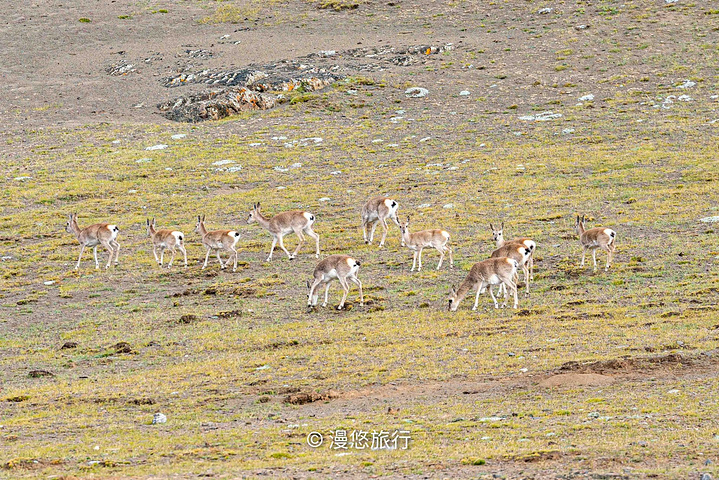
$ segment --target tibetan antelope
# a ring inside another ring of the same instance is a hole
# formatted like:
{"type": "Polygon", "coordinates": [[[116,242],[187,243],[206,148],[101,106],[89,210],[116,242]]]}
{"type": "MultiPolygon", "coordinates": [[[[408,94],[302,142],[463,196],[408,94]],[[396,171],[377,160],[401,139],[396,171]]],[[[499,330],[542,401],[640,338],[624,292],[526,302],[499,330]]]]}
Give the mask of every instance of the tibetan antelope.
{"type": "MultiPolygon", "coordinates": [[[[532,253],[531,249],[520,243],[508,243],[503,246],[493,251],[490,257],[491,258],[507,257],[516,260],[523,271],[527,290],[527,294],[529,294],[529,272],[528,263],[532,253]]],[[[500,284],[500,293],[505,284],[500,284]]],[[[516,281],[518,283],[518,276],[516,281]]]]}
{"type": "Polygon", "coordinates": [[[509,291],[511,290],[514,298],[514,303],[513,308],[517,309],[518,303],[517,290],[517,286],[513,279],[517,272],[519,265],[517,261],[506,257],[499,258],[492,258],[476,263],[471,269],[469,273],[457,290],[452,286],[448,307],[450,311],[456,311],[460,302],[465,298],[470,290],[476,287],[477,289],[473,311],[477,309],[480,294],[487,288],[494,303],[495,308],[498,308],[498,303],[492,291],[491,285],[505,285],[503,309],[506,305],[509,291]]]}
{"type": "Polygon", "coordinates": [[[237,268],[237,259],[238,253],[235,247],[240,237],[239,232],[231,230],[223,230],[207,231],[204,223],[205,215],[197,216],[197,223],[194,231],[201,236],[202,244],[206,247],[207,251],[204,263],[202,269],[207,267],[209,256],[212,250],[216,251],[218,260],[222,269],[226,268],[230,260],[234,257],[233,273],[237,268]],[[225,265],[222,261],[220,255],[220,250],[226,250],[232,252],[225,265]]]}
{"type": "Polygon", "coordinates": [[[328,292],[330,284],[334,279],[338,280],[344,290],[343,296],[337,308],[339,311],[343,308],[350,288],[348,280],[356,284],[359,289],[360,301],[360,305],[363,305],[363,300],[362,285],[360,281],[356,276],[360,267],[360,262],[349,256],[345,255],[331,255],[318,263],[313,273],[313,283],[307,282],[308,292],[308,308],[312,308],[317,305],[318,297],[318,290],[323,282],[326,286],[323,307],[327,306],[328,296],[328,292]]]}
{"type": "Polygon", "coordinates": [[[310,212],[299,210],[289,211],[278,214],[270,218],[264,217],[260,211],[260,202],[254,204],[246,222],[249,224],[256,222],[265,229],[269,231],[273,238],[271,249],[266,261],[271,261],[275,247],[278,242],[280,247],[287,255],[290,260],[295,258],[305,239],[303,232],[315,239],[316,245],[316,258],[319,258],[320,249],[319,242],[320,236],[313,231],[312,227],[315,221],[315,216],[310,212]],[[283,243],[283,236],[294,232],[299,237],[299,243],[292,254],[286,249],[283,243]]]}
{"type": "Polygon", "coordinates": [[[409,215],[406,222],[400,225],[403,240],[405,245],[410,249],[414,251],[413,260],[411,271],[414,271],[417,260],[419,257],[419,263],[417,271],[421,271],[422,265],[422,250],[427,247],[432,247],[438,250],[441,256],[438,263],[437,270],[441,267],[445,252],[449,252],[450,261],[450,265],[453,269],[453,253],[451,248],[448,244],[450,238],[450,234],[444,230],[437,229],[420,231],[415,233],[410,233],[408,228],[410,219],[409,215]]]}
{"type": "Polygon", "coordinates": [[[180,231],[165,229],[157,230],[154,217],[152,220],[148,219],[146,221],[148,237],[152,238],[153,248],[153,253],[156,261],[162,268],[164,260],[164,253],[165,249],[169,249],[172,254],[167,268],[171,268],[176,253],[176,249],[180,250],[184,257],[184,266],[188,268],[187,257],[187,253],[184,244],[184,234],[180,231]],[[157,251],[158,247],[160,250],[160,256],[158,259],[157,251]]]}
{"type": "Polygon", "coordinates": [[[513,243],[516,244],[521,244],[530,249],[531,251],[530,257],[527,265],[523,267],[526,276],[528,270],[529,280],[533,281],[534,279],[533,273],[534,269],[534,252],[536,249],[536,242],[529,238],[517,238],[507,241],[504,240],[503,233],[503,221],[498,229],[490,223],[490,229],[493,235],[493,239],[496,243],[496,248],[500,248],[507,244],[513,243]]]}
{"type": "MultiPolygon", "coordinates": [[[[387,197],[380,196],[371,199],[363,206],[361,214],[364,243],[371,244],[373,240],[375,230],[380,223],[383,229],[383,235],[379,247],[384,246],[388,230],[387,219],[391,219],[400,227],[400,223],[397,216],[398,203],[394,200],[387,197]],[[370,229],[368,237],[367,229],[370,229]]],[[[401,245],[404,246],[404,240],[401,245]]]]}
{"type": "Polygon", "coordinates": [[[66,225],[66,232],[74,234],[77,238],[81,245],[81,250],[75,270],[79,269],[83,253],[86,247],[93,247],[96,269],[99,269],[99,264],[97,256],[97,249],[99,245],[104,246],[110,253],[107,264],[105,268],[109,268],[114,255],[115,260],[113,265],[117,266],[119,263],[119,252],[120,246],[116,239],[119,232],[117,225],[105,223],[99,223],[81,229],[78,225],[77,220],[77,213],[69,215],[68,221],[66,225]]]}
{"type": "Polygon", "coordinates": [[[581,217],[577,216],[575,223],[575,229],[579,237],[579,241],[583,249],[581,266],[584,267],[586,253],[588,249],[592,250],[594,266],[594,271],[597,271],[596,253],[599,248],[607,251],[607,259],[605,269],[607,271],[611,263],[613,253],[616,247],[616,232],[612,229],[601,227],[596,227],[586,231],[586,218],[583,214],[581,217]]]}

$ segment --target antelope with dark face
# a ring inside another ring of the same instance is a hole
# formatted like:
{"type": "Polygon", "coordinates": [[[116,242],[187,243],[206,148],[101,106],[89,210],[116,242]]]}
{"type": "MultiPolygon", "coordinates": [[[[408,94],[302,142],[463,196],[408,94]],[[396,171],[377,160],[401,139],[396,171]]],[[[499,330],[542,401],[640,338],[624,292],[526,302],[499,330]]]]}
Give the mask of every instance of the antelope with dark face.
{"type": "MultiPolygon", "coordinates": [[[[391,219],[400,227],[400,223],[397,217],[398,203],[394,200],[387,197],[380,196],[371,199],[363,206],[361,214],[364,243],[371,244],[373,240],[375,230],[378,224],[382,225],[383,231],[383,235],[379,245],[380,249],[384,245],[388,230],[387,219],[391,219]],[[367,228],[371,228],[368,235],[367,228]]],[[[402,246],[405,246],[403,241],[402,246]]]]}
{"type": "Polygon", "coordinates": [[[616,247],[616,232],[610,228],[596,227],[586,231],[586,219],[584,215],[576,217],[575,225],[575,229],[579,237],[579,242],[583,249],[581,266],[583,267],[585,262],[585,258],[587,250],[592,250],[594,270],[597,271],[596,251],[601,248],[607,252],[607,259],[605,269],[606,272],[611,264],[612,257],[616,247]]]}
{"type": "Polygon", "coordinates": [[[447,231],[438,229],[420,231],[415,233],[410,233],[408,228],[411,217],[407,216],[407,222],[400,225],[403,240],[405,245],[414,252],[412,270],[413,272],[418,258],[419,264],[417,271],[421,271],[422,265],[422,250],[427,247],[433,247],[441,254],[440,259],[438,263],[437,270],[439,270],[442,264],[446,252],[449,252],[450,262],[450,266],[453,267],[453,253],[451,248],[448,244],[450,239],[450,235],[447,231]]]}
{"type": "Polygon", "coordinates": [[[319,258],[320,249],[319,242],[319,235],[313,231],[312,227],[315,221],[315,216],[310,212],[299,210],[283,212],[276,215],[270,218],[264,216],[260,211],[260,202],[253,205],[248,217],[247,222],[249,224],[256,222],[270,233],[273,238],[271,249],[266,261],[271,261],[276,244],[279,243],[280,248],[285,252],[290,260],[295,258],[305,239],[303,232],[313,238],[316,243],[316,258],[319,258]],[[285,247],[283,241],[283,236],[294,232],[299,237],[299,242],[292,255],[285,247]]]}
{"type": "Polygon", "coordinates": [[[534,279],[533,275],[534,265],[534,253],[536,249],[536,242],[529,238],[523,237],[506,241],[503,236],[503,221],[498,229],[490,223],[490,230],[492,231],[493,239],[496,243],[496,248],[498,249],[508,244],[519,244],[523,245],[531,250],[530,257],[523,269],[529,276],[529,280],[533,281],[534,279]]]}
{"type": "Polygon", "coordinates": [[[172,255],[168,264],[168,268],[171,268],[173,262],[176,254],[176,249],[180,251],[184,257],[184,266],[188,267],[186,250],[184,244],[184,234],[180,231],[165,229],[157,230],[154,217],[152,220],[148,219],[146,221],[148,236],[152,239],[153,247],[153,253],[156,261],[162,268],[164,260],[164,250],[169,249],[172,255]],[[160,251],[159,259],[157,253],[158,248],[160,251]]]}
{"type": "Polygon", "coordinates": [[[471,290],[475,288],[477,289],[473,311],[477,309],[480,294],[487,288],[494,303],[495,308],[499,307],[498,303],[492,291],[492,285],[505,285],[505,291],[503,309],[506,305],[509,291],[513,292],[514,302],[513,308],[517,309],[518,303],[517,288],[514,278],[517,272],[519,265],[517,261],[506,257],[492,258],[476,263],[471,269],[469,273],[458,289],[452,288],[448,301],[449,303],[448,307],[450,311],[456,311],[460,302],[464,299],[471,290]]]}
{"type": "Polygon", "coordinates": [[[108,269],[113,259],[115,258],[114,264],[116,267],[119,263],[119,252],[120,246],[116,239],[119,233],[119,228],[115,224],[102,223],[94,224],[84,228],[79,227],[77,221],[77,213],[69,215],[68,221],[66,225],[66,231],[75,235],[81,245],[81,249],[78,261],[75,270],[79,269],[83,253],[86,247],[93,247],[96,269],[99,269],[99,264],[97,256],[97,249],[99,245],[104,246],[110,253],[107,264],[105,268],[108,269]]]}
{"type": "Polygon", "coordinates": [[[362,285],[357,276],[360,266],[360,262],[349,256],[345,255],[332,255],[319,262],[314,270],[312,283],[307,282],[308,292],[308,308],[313,308],[317,305],[318,299],[318,290],[321,284],[326,284],[323,307],[327,306],[329,288],[330,284],[333,280],[337,280],[341,285],[344,291],[341,301],[337,308],[339,310],[343,309],[350,287],[348,281],[355,283],[359,287],[360,305],[363,305],[362,285]]]}
{"type": "Polygon", "coordinates": [[[239,232],[231,230],[223,230],[207,231],[204,222],[206,216],[202,215],[197,217],[197,223],[194,231],[201,236],[202,243],[207,250],[205,260],[202,269],[206,269],[210,253],[215,249],[221,269],[225,269],[229,264],[230,260],[234,258],[233,273],[237,268],[237,259],[238,253],[235,247],[240,237],[239,232]],[[232,252],[226,264],[221,260],[220,253],[222,250],[232,252]]]}

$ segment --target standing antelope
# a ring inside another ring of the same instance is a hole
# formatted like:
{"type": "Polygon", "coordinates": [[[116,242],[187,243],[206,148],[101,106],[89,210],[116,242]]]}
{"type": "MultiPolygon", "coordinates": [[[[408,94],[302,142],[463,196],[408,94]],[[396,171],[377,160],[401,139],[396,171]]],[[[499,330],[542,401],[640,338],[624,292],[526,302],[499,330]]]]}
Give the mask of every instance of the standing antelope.
{"type": "Polygon", "coordinates": [[[290,260],[295,258],[303,243],[305,238],[303,232],[315,239],[316,245],[316,258],[319,258],[320,249],[319,242],[319,235],[313,231],[312,226],[315,221],[315,216],[310,212],[299,210],[289,211],[278,214],[271,218],[264,217],[260,211],[260,204],[258,201],[252,208],[247,220],[248,225],[254,222],[259,223],[262,227],[269,231],[273,238],[271,249],[266,261],[271,261],[274,249],[278,241],[280,247],[287,255],[290,260]],[[299,237],[299,242],[296,248],[292,254],[286,249],[283,243],[283,236],[294,232],[299,237]]]}
{"type": "Polygon", "coordinates": [[[153,253],[157,263],[162,267],[164,259],[164,251],[169,248],[172,254],[167,268],[171,268],[176,252],[178,248],[183,254],[185,267],[188,267],[186,250],[184,244],[184,235],[182,232],[168,229],[156,230],[155,218],[146,220],[148,236],[152,239],[153,247],[153,253]],[[158,259],[157,251],[158,247],[160,250],[160,256],[158,259]]]}
{"type": "MultiPolygon", "coordinates": [[[[371,244],[373,240],[375,230],[380,223],[383,228],[383,235],[379,247],[384,246],[388,230],[387,219],[391,219],[400,227],[400,223],[397,216],[398,203],[394,200],[387,197],[380,196],[371,199],[363,206],[361,214],[364,243],[371,244]],[[367,231],[371,223],[371,228],[368,239],[367,231]]],[[[405,245],[403,240],[402,246],[405,245]]]]}
{"type": "Polygon", "coordinates": [[[96,267],[99,270],[99,264],[97,256],[97,247],[102,244],[110,253],[106,269],[110,266],[114,255],[115,259],[114,264],[116,267],[119,263],[119,252],[120,246],[116,239],[119,232],[117,225],[105,223],[100,223],[89,226],[82,229],[78,226],[76,213],[69,215],[68,221],[66,225],[66,232],[74,234],[77,238],[81,245],[81,250],[75,270],[78,270],[85,247],[94,247],[93,250],[96,267]]]}
{"type": "Polygon", "coordinates": [[[575,223],[575,229],[579,237],[580,244],[583,248],[582,261],[580,266],[584,266],[586,253],[588,249],[592,250],[594,266],[594,271],[597,271],[596,252],[599,247],[607,252],[607,259],[605,269],[607,271],[611,263],[613,253],[616,247],[616,232],[612,229],[600,227],[596,227],[589,230],[585,230],[586,226],[586,219],[583,214],[582,217],[577,216],[575,223]]]}
{"type": "MultiPolygon", "coordinates": [[[[529,269],[527,265],[532,254],[532,250],[521,243],[508,243],[503,246],[493,251],[490,258],[507,257],[516,260],[519,265],[522,269],[524,273],[525,281],[527,290],[527,294],[529,294],[529,269]]],[[[504,285],[500,285],[500,294],[504,285]]]]}
{"type": "Polygon", "coordinates": [[[453,253],[451,248],[448,244],[450,238],[450,234],[444,230],[437,229],[420,231],[415,233],[410,233],[408,228],[410,219],[408,215],[406,223],[400,224],[400,229],[402,233],[403,242],[409,249],[414,250],[412,270],[413,272],[418,258],[419,259],[418,273],[422,269],[422,250],[427,247],[432,247],[438,250],[441,254],[437,269],[439,271],[446,252],[449,251],[450,261],[450,265],[453,269],[453,253]]]}
{"type": "Polygon", "coordinates": [[[344,290],[341,301],[337,308],[339,311],[343,308],[350,288],[348,280],[356,284],[359,289],[360,301],[360,305],[363,305],[362,285],[360,281],[356,276],[360,267],[360,262],[349,256],[345,255],[331,255],[318,263],[313,273],[313,283],[307,282],[308,292],[308,308],[312,308],[317,305],[318,297],[317,291],[322,283],[326,284],[323,307],[327,306],[328,296],[328,292],[330,284],[334,279],[338,280],[344,290]]]}
{"type": "Polygon", "coordinates": [[[497,229],[490,223],[490,229],[493,235],[493,239],[496,243],[496,248],[500,248],[507,244],[521,244],[530,249],[531,251],[528,266],[523,266],[525,277],[529,269],[529,279],[533,281],[534,279],[533,273],[534,267],[534,252],[536,248],[536,242],[529,238],[517,238],[507,241],[504,240],[503,233],[503,221],[499,229],[497,229]]]}
{"type": "Polygon", "coordinates": [[[519,265],[517,261],[506,257],[492,258],[474,264],[466,278],[459,287],[459,290],[452,287],[448,307],[452,311],[456,311],[460,302],[464,299],[470,290],[476,287],[477,289],[473,311],[477,309],[480,294],[488,287],[489,292],[494,304],[495,308],[498,308],[498,303],[492,291],[491,286],[499,284],[505,286],[504,302],[502,308],[506,306],[509,290],[512,291],[514,298],[514,309],[518,307],[517,287],[513,280],[517,272],[519,265]]]}
{"type": "Polygon", "coordinates": [[[202,269],[206,268],[211,251],[215,250],[222,269],[226,268],[230,261],[234,256],[234,262],[233,273],[237,268],[237,259],[238,253],[235,247],[240,237],[239,232],[230,230],[223,230],[207,231],[204,223],[205,215],[197,216],[197,223],[195,228],[195,232],[200,234],[202,240],[202,244],[206,247],[207,251],[204,263],[202,269]],[[232,252],[226,264],[223,264],[220,255],[220,250],[226,250],[232,252]]]}

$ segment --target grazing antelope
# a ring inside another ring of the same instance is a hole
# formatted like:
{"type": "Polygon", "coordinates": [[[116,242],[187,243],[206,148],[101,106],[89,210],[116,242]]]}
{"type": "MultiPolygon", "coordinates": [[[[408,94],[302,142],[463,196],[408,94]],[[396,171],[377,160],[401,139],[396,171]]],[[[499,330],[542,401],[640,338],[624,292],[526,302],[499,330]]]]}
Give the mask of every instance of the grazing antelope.
{"type": "Polygon", "coordinates": [[[586,219],[583,214],[582,217],[577,216],[575,223],[575,229],[579,237],[580,244],[583,248],[582,261],[580,266],[584,266],[586,253],[588,249],[592,250],[594,266],[594,271],[597,271],[596,252],[599,247],[607,252],[607,259],[605,269],[607,271],[611,263],[613,253],[616,247],[616,232],[612,229],[601,227],[596,227],[586,231],[586,219]]]}
{"type": "Polygon", "coordinates": [[[319,235],[313,231],[312,227],[315,221],[315,216],[310,212],[299,210],[289,211],[278,214],[271,218],[264,217],[260,211],[260,204],[258,201],[252,208],[247,220],[248,225],[254,222],[259,223],[262,227],[269,231],[273,238],[271,249],[266,261],[271,261],[275,247],[278,242],[280,247],[287,255],[290,260],[295,258],[305,239],[303,232],[315,239],[316,245],[316,258],[319,258],[320,249],[319,242],[319,235]],[[283,236],[294,232],[299,237],[299,242],[296,248],[292,254],[286,249],[283,243],[283,236]]]}
{"type": "MultiPolygon", "coordinates": [[[[529,272],[528,263],[532,253],[531,249],[520,243],[508,243],[503,246],[493,251],[490,258],[507,257],[516,260],[523,271],[527,290],[527,294],[529,294],[529,272]]],[[[501,284],[499,292],[500,293],[505,284],[501,284]]],[[[518,276],[516,281],[518,283],[518,276]]]]}
{"type": "Polygon", "coordinates": [[[234,257],[233,273],[237,268],[237,259],[238,253],[235,247],[240,237],[239,232],[230,230],[223,230],[207,231],[204,223],[205,215],[197,216],[197,223],[194,231],[200,234],[202,240],[202,244],[206,247],[207,251],[204,263],[202,269],[206,268],[211,251],[215,250],[222,269],[226,268],[230,260],[234,257]],[[223,264],[220,255],[220,250],[226,250],[232,252],[226,264],[223,264]]]}
{"type": "MultiPolygon", "coordinates": [[[[364,243],[371,244],[373,240],[375,230],[380,223],[383,228],[383,235],[379,247],[384,246],[388,230],[387,219],[391,219],[400,227],[400,223],[397,216],[398,203],[394,200],[387,197],[380,196],[371,199],[363,206],[361,214],[364,243]],[[368,239],[367,231],[371,223],[371,228],[368,239]]],[[[401,245],[404,246],[404,240],[401,245]]]]}
{"type": "Polygon", "coordinates": [[[450,265],[453,269],[453,255],[452,250],[448,243],[450,239],[450,234],[444,230],[437,229],[420,231],[415,233],[410,233],[408,228],[410,219],[409,215],[406,222],[400,225],[403,240],[405,245],[410,249],[414,251],[412,270],[413,272],[418,258],[419,258],[418,272],[421,271],[422,265],[422,250],[427,247],[432,247],[438,250],[441,254],[437,269],[439,271],[446,252],[449,251],[450,261],[450,265]]]}
{"type": "Polygon", "coordinates": [[[362,285],[360,281],[356,276],[360,267],[360,262],[349,256],[345,255],[331,255],[318,263],[313,273],[313,283],[307,282],[308,292],[308,308],[312,308],[317,305],[318,297],[317,291],[322,283],[326,284],[323,307],[327,306],[328,296],[328,292],[330,284],[334,279],[338,280],[344,290],[341,301],[337,308],[339,311],[343,308],[350,288],[348,280],[356,284],[359,289],[360,301],[360,305],[363,305],[363,300],[362,285]]]}
{"type": "Polygon", "coordinates": [[[97,247],[102,244],[110,253],[107,264],[105,268],[109,268],[114,255],[115,259],[114,264],[116,267],[119,263],[119,252],[120,246],[116,239],[119,232],[117,225],[105,223],[100,223],[89,226],[82,229],[78,226],[76,213],[69,215],[68,221],[66,225],[66,232],[74,234],[77,238],[81,245],[81,250],[75,270],[79,269],[80,264],[85,247],[93,247],[96,269],[99,269],[99,264],[97,256],[97,247]]]}
{"type": "Polygon", "coordinates": [[[491,285],[504,285],[505,289],[503,309],[506,305],[509,290],[512,291],[514,298],[514,308],[516,309],[518,305],[517,288],[516,284],[513,280],[517,272],[519,265],[517,261],[513,259],[505,257],[492,258],[476,263],[471,269],[469,273],[458,289],[452,288],[449,300],[448,308],[452,311],[456,311],[460,302],[464,299],[470,290],[476,287],[477,289],[473,311],[477,309],[480,294],[488,287],[489,292],[494,304],[495,308],[498,308],[498,303],[492,291],[491,285]]]}
{"type": "Polygon", "coordinates": [[[153,253],[157,263],[162,267],[164,259],[164,253],[165,249],[169,249],[172,254],[167,268],[171,268],[176,252],[178,248],[183,254],[185,267],[188,267],[186,250],[184,244],[184,235],[182,232],[168,229],[156,230],[155,217],[151,220],[147,218],[147,227],[148,237],[152,238],[153,248],[153,253]],[[157,251],[158,247],[160,250],[160,256],[158,259],[157,251]]]}
{"type": "Polygon", "coordinates": [[[489,225],[493,235],[493,239],[496,243],[496,248],[500,248],[507,244],[513,243],[516,244],[522,244],[531,250],[528,266],[524,268],[525,276],[528,268],[529,272],[529,279],[533,281],[534,279],[533,273],[534,267],[534,252],[536,249],[536,242],[529,238],[517,238],[507,241],[504,240],[503,233],[503,221],[499,229],[498,229],[491,224],[489,225]]]}

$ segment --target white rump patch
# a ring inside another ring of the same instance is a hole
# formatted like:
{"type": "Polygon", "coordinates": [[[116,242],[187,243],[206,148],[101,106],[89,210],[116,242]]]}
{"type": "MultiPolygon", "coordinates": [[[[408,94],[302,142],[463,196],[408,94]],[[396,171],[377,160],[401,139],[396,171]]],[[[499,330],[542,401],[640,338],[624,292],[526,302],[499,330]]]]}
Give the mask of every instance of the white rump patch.
{"type": "Polygon", "coordinates": [[[447,239],[451,238],[449,233],[445,231],[441,231],[441,235],[447,239]]]}
{"type": "Polygon", "coordinates": [[[176,231],[172,231],[171,234],[175,237],[176,241],[176,243],[180,243],[182,241],[181,238],[183,236],[182,232],[176,231]]]}
{"type": "Polygon", "coordinates": [[[346,259],[346,262],[349,267],[354,267],[356,262],[356,260],[350,257],[346,259]]]}
{"type": "Polygon", "coordinates": [[[116,238],[119,230],[117,226],[118,225],[108,225],[107,227],[111,234],[111,238],[114,239],[116,238]]]}
{"type": "Polygon", "coordinates": [[[391,199],[385,199],[384,202],[385,206],[391,211],[395,211],[398,207],[398,206],[397,202],[391,199]],[[395,204],[394,207],[392,206],[393,202],[395,204]]]}
{"type": "Polygon", "coordinates": [[[308,222],[314,221],[313,220],[314,215],[309,212],[303,212],[303,216],[307,219],[308,222]]]}

